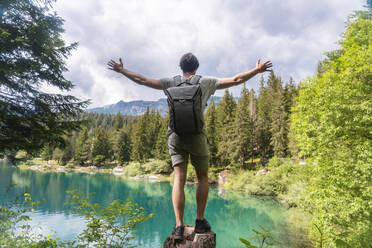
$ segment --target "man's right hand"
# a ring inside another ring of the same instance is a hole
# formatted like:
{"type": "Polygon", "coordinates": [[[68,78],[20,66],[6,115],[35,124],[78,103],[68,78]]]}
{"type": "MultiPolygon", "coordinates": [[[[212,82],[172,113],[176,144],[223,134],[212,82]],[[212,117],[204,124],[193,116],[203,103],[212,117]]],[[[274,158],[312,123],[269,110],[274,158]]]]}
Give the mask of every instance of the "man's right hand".
{"type": "Polygon", "coordinates": [[[123,68],[123,63],[121,58],[119,58],[119,62],[121,63],[117,63],[113,60],[110,60],[107,65],[110,67],[107,69],[113,70],[117,72],[122,72],[123,68]]]}
{"type": "Polygon", "coordinates": [[[117,63],[113,60],[111,60],[106,64],[110,67],[108,69],[115,71],[122,74],[128,78],[129,79],[141,85],[143,85],[147,86],[151,88],[162,90],[163,89],[160,83],[160,80],[158,79],[147,78],[140,74],[128,70],[123,67],[123,63],[121,58],[119,58],[119,63],[117,63]]]}

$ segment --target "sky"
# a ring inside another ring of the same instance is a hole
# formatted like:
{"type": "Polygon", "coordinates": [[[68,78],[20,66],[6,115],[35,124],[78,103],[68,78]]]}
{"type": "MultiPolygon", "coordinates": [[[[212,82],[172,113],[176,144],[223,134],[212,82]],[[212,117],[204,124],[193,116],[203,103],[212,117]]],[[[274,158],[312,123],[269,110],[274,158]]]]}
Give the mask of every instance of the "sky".
{"type": "MultiPolygon", "coordinates": [[[[249,0],[124,0],[58,0],[53,9],[65,20],[63,39],[68,42],[78,42],[79,46],[66,61],[69,71],[65,73],[66,78],[72,81],[76,87],[69,93],[83,100],[91,99],[90,108],[112,104],[119,101],[146,100],[155,100],[165,97],[164,92],[135,84],[122,75],[107,69],[107,62],[111,59],[118,61],[119,56],[123,59],[124,67],[147,77],[156,78],[170,77],[181,73],[178,65],[180,57],[187,52],[193,52],[201,63],[197,74],[222,78],[253,69],[258,58],[264,61],[271,60],[274,66],[274,72],[286,82],[291,77],[298,82],[314,74],[318,61],[324,58],[324,53],[338,48],[337,42],[345,28],[346,17],[354,11],[363,9],[366,0],[249,0]]],[[[247,82],[246,86],[257,90],[260,76],[256,76],[247,82]]],[[[240,95],[241,85],[229,89],[235,97],[240,95]]],[[[215,95],[224,95],[224,90],[217,90],[215,95]]],[[[46,86],[45,91],[56,91],[46,86]]]]}

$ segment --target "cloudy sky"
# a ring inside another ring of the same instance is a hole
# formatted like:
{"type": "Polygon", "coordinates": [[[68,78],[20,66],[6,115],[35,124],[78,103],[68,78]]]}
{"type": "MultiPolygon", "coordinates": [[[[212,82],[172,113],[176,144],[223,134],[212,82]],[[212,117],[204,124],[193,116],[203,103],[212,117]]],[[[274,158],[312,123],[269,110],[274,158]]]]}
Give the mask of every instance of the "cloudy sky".
{"type": "MultiPolygon", "coordinates": [[[[198,57],[200,64],[198,74],[220,77],[228,77],[253,68],[258,57],[273,61],[274,71],[286,81],[292,76],[296,82],[314,73],[318,61],[323,58],[325,52],[336,49],[340,35],[344,30],[346,17],[355,10],[361,9],[366,0],[284,0],[204,0],[74,0],[59,0],[53,7],[65,21],[65,30],[64,39],[69,42],[78,41],[79,45],[67,62],[69,70],[65,76],[76,85],[71,94],[83,99],[92,99],[90,108],[115,103],[121,100],[127,101],[136,100],[155,100],[165,97],[162,91],[152,89],[137,85],[119,74],[107,69],[106,63],[111,59],[123,58],[124,66],[131,70],[153,78],[169,77],[180,73],[178,65],[179,59],[185,52],[192,52],[198,57]]],[[[247,87],[257,89],[259,76],[248,82],[247,87]]],[[[230,88],[232,94],[238,97],[241,87],[230,88]]],[[[215,94],[223,95],[222,89],[215,94]]]]}

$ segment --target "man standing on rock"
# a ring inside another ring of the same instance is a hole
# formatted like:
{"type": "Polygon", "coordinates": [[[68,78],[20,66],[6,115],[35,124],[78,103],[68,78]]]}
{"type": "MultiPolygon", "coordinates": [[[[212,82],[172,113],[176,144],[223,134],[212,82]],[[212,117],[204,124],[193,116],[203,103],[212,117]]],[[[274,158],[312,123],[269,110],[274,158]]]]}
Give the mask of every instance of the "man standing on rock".
{"type": "Polygon", "coordinates": [[[122,74],[136,83],[156,89],[163,90],[168,97],[168,101],[170,112],[170,121],[167,133],[169,152],[174,170],[174,182],[172,194],[172,199],[176,220],[176,224],[173,233],[174,239],[182,239],[184,231],[183,217],[185,202],[184,186],[186,181],[188,159],[190,156],[191,163],[195,169],[198,181],[196,193],[197,211],[197,217],[195,223],[195,233],[202,233],[211,231],[211,227],[204,217],[204,212],[207,202],[209,186],[208,181],[209,152],[203,117],[203,112],[210,96],[218,89],[223,89],[242,84],[259,73],[267,71],[271,71],[272,63],[268,61],[262,64],[258,58],[255,68],[247,72],[240,73],[230,78],[203,77],[196,75],[199,64],[198,60],[191,52],[181,56],[180,65],[183,75],[170,78],[154,79],[145,77],[137,73],[130,71],[123,67],[123,63],[120,58],[118,63],[112,60],[108,63],[109,69],[113,70],[122,74]]]}

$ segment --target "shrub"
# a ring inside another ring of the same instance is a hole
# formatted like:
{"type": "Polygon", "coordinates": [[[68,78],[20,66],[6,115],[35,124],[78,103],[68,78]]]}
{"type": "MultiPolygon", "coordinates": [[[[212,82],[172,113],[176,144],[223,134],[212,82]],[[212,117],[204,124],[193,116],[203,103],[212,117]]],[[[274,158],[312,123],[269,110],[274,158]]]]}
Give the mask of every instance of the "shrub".
{"type": "Polygon", "coordinates": [[[143,166],[146,173],[157,174],[169,174],[171,170],[171,166],[165,161],[158,160],[154,159],[150,159],[149,162],[145,163],[143,166]]]}
{"type": "Polygon", "coordinates": [[[69,200],[71,201],[65,202],[73,207],[73,212],[83,215],[87,221],[87,226],[85,230],[78,235],[78,241],[76,242],[78,247],[90,247],[93,245],[99,247],[131,247],[130,241],[134,239],[135,228],[142,222],[152,217],[154,214],[147,215],[142,207],[138,207],[138,205],[128,200],[123,203],[118,199],[111,202],[108,206],[102,207],[96,203],[90,203],[90,199],[79,192],[73,190],[71,191],[67,191],[69,200]]]}
{"type": "Polygon", "coordinates": [[[94,165],[100,165],[104,164],[105,160],[105,157],[102,155],[97,155],[95,156],[93,161],[94,165]]]}
{"type": "Polygon", "coordinates": [[[269,160],[268,167],[274,168],[280,166],[278,165],[282,164],[282,161],[277,157],[275,156],[273,157],[269,160]]]}

